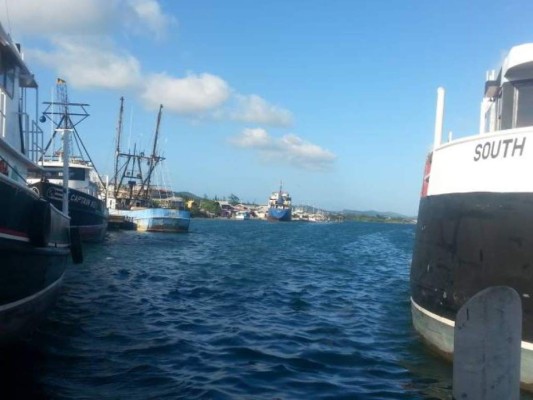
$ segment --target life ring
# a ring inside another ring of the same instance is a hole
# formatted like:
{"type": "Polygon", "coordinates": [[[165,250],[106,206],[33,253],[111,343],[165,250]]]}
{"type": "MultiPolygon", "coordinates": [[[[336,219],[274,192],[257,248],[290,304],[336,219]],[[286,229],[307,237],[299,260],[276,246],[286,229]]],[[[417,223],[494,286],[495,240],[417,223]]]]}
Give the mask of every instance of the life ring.
{"type": "Polygon", "coordinates": [[[51,206],[49,202],[41,198],[34,202],[30,215],[30,224],[28,232],[30,243],[37,247],[46,247],[49,241],[51,230],[51,206]]]}

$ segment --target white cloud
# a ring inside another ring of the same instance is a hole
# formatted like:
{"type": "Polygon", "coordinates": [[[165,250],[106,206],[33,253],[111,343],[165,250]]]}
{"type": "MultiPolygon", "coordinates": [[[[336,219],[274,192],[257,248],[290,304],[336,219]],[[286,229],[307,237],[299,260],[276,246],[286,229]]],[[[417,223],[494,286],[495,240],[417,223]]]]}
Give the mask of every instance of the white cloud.
{"type": "Polygon", "coordinates": [[[132,33],[146,35],[146,31],[153,33],[157,39],[162,37],[175,19],[171,16],[164,14],[157,0],[11,0],[6,7],[0,7],[0,18],[5,28],[8,32],[12,30],[15,36],[24,35],[67,35],[78,36],[90,34],[99,35],[105,35],[118,28],[132,33]]]}
{"type": "Polygon", "coordinates": [[[4,28],[9,32],[12,27],[14,36],[23,35],[34,36],[48,41],[48,49],[22,49],[28,56],[54,70],[56,74],[78,88],[127,89],[138,87],[141,81],[141,65],[136,57],[119,48],[112,35],[117,29],[129,33],[145,34],[150,31],[158,38],[162,36],[170,24],[174,21],[173,17],[164,15],[157,0],[12,0],[4,7],[0,7],[0,15],[4,28]]]}
{"type": "Polygon", "coordinates": [[[6,30],[13,30],[15,35],[28,34],[48,35],[53,34],[80,34],[97,33],[109,28],[112,24],[115,6],[116,2],[103,0],[48,0],[44,1],[26,0],[17,0],[8,2],[7,7],[0,7],[0,17],[6,30]]]}
{"type": "Polygon", "coordinates": [[[267,131],[261,128],[249,129],[244,130],[240,135],[230,139],[230,142],[239,147],[248,148],[265,149],[269,149],[273,147],[273,139],[269,136],[267,131]]]}
{"type": "Polygon", "coordinates": [[[265,162],[280,161],[301,168],[313,170],[326,170],[330,168],[336,158],[335,154],[312,143],[306,141],[294,134],[288,134],[278,138],[270,136],[266,130],[259,128],[253,129],[246,129],[239,135],[230,139],[231,143],[238,147],[256,150],[265,162]]]}
{"type": "Polygon", "coordinates": [[[143,21],[144,25],[155,34],[157,38],[161,38],[166,33],[169,26],[176,23],[176,21],[173,17],[164,15],[159,4],[156,0],[135,0],[131,2],[131,6],[134,13],[139,21],[143,21]]]}
{"type": "Polygon", "coordinates": [[[289,111],[277,106],[270,104],[258,95],[250,95],[246,96],[242,95],[236,95],[237,105],[238,103],[237,110],[231,113],[232,118],[239,121],[249,122],[274,126],[290,126],[292,123],[292,115],[289,111]]]}
{"type": "Polygon", "coordinates": [[[141,97],[148,107],[154,108],[162,104],[169,110],[179,114],[185,114],[200,113],[214,109],[222,104],[228,99],[230,92],[229,85],[222,79],[214,75],[208,74],[189,74],[183,78],[175,78],[163,73],[161,74],[153,74],[146,79],[146,84],[141,97]]]}
{"type": "Polygon", "coordinates": [[[80,41],[66,38],[54,41],[55,49],[51,51],[31,50],[28,55],[43,64],[56,70],[57,74],[75,87],[86,88],[124,89],[137,86],[141,80],[140,63],[136,58],[128,54],[119,52],[111,45],[106,46],[104,42],[80,41]]]}
{"type": "Polygon", "coordinates": [[[184,77],[178,77],[163,73],[151,73],[143,70],[140,62],[136,57],[120,47],[115,38],[119,37],[118,33],[147,35],[147,31],[157,38],[161,38],[177,20],[163,12],[160,0],[6,0],[10,2],[7,7],[0,7],[0,17],[6,30],[10,31],[9,25],[14,29],[13,36],[26,35],[40,38],[49,43],[38,50],[24,49],[28,57],[54,70],[56,74],[77,88],[126,89],[135,89],[147,107],[156,108],[162,103],[168,111],[201,118],[215,118],[274,126],[289,126],[292,122],[292,114],[287,110],[269,103],[259,95],[242,95],[235,91],[221,78],[210,73],[196,74],[190,73],[184,77]]]}

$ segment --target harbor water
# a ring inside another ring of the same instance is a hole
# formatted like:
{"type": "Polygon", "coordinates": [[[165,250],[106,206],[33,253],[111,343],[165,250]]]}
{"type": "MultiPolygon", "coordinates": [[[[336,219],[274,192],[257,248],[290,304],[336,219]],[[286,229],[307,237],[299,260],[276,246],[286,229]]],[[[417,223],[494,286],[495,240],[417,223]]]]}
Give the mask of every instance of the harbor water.
{"type": "Polygon", "coordinates": [[[159,234],[125,231],[109,233],[104,244],[85,246],[85,263],[69,267],[57,306],[30,340],[19,343],[2,353],[3,371],[0,388],[6,398],[63,399],[451,399],[452,366],[434,356],[422,345],[411,326],[409,296],[409,272],[415,228],[411,225],[356,223],[272,223],[254,221],[192,220],[189,234],[159,234]]]}

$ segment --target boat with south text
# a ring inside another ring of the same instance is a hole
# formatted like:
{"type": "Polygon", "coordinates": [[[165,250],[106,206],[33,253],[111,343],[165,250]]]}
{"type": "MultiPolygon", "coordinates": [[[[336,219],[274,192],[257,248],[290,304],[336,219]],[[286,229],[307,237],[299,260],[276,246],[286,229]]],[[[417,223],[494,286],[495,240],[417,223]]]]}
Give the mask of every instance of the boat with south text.
{"type": "Polygon", "coordinates": [[[479,133],[443,143],[444,89],[439,87],[433,149],[428,155],[425,164],[410,277],[412,318],[414,326],[426,343],[446,357],[451,358],[454,351],[454,329],[456,316],[462,305],[479,292],[491,286],[509,286],[521,296],[523,313],[520,380],[524,389],[533,390],[533,182],[529,174],[533,169],[533,42],[513,47],[507,55],[500,69],[487,73],[479,121],[479,133]]]}

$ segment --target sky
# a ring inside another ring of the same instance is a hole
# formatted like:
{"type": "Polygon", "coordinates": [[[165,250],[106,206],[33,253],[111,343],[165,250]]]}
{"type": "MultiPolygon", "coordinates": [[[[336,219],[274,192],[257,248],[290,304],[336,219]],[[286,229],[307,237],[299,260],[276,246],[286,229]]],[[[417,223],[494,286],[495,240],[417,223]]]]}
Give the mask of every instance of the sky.
{"type": "Polygon", "coordinates": [[[159,104],[163,104],[159,152],[165,159],[161,169],[166,184],[179,191],[220,198],[235,194],[243,201],[265,204],[271,192],[278,189],[281,181],[296,203],[334,211],[346,209],[388,211],[413,216],[417,214],[424,160],[432,145],[437,87],[446,88],[445,132],[451,131],[454,138],[477,133],[486,70],[497,69],[511,46],[533,41],[533,3],[529,0],[488,1],[324,0],[271,0],[262,2],[241,0],[1,0],[0,21],[16,42],[21,43],[23,55],[39,84],[39,98],[44,101],[52,99],[57,76],[68,82],[69,101],[89,104],[90,117],[77,128],[100,174],[112,176],[120,96],[125,98],[122,149],[151,149],[159,104]]]}

